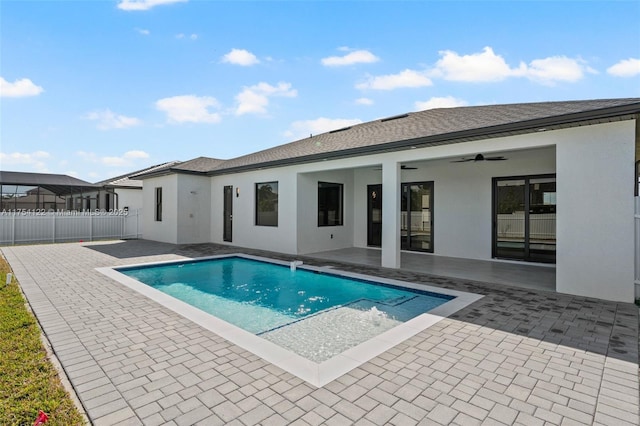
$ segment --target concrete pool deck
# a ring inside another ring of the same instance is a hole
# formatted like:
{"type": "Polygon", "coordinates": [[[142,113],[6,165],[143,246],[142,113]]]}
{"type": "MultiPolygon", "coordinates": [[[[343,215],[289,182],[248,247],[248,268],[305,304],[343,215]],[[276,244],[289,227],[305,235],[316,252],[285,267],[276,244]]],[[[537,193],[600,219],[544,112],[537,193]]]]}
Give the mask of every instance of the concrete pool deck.
{"type": "Polygon", "coordinates": [[[294,257],[209,244],[180,246],[144,241],[129,241],[5,247],[1,249],[14,271],[29,302],[91,421],[97,425],[124,424],[214,425],[289,424],[399,424],[526,424],[572,424],[635,425],[639,424],[638,349],[638,308],[632,304],[616,303],[514,287],[489,285],[474,281],[305,258],[305,263],[333,266],[342,270],[481,294],[485,297],[318,389],[94,270],[95,268],[239,252],[288,260],[294,257]]]}

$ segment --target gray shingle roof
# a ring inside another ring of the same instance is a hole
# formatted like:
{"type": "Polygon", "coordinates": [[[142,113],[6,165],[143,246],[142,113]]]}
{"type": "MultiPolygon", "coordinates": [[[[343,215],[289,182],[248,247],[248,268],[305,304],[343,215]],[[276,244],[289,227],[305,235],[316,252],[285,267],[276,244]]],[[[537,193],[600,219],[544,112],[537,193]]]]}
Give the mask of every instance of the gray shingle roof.
{"type": "Polygon", "coordinates": [[[180,163],[180,161],[174,161],[176,160],[148,167],[137,171],[114,177],[95,183],[97,185],[104,186],[127,187],[138,187],[142,188],[143,184],[141,180],[134,179],[131,177],[138,175],[152,172],[158,170],[164,169],[180,163]]]}
{"type": "Polygon", "coordinates": [[[224,160],[201,156],[178,164],[171,169],[178,170],[196,172],[200,172],[205,173],[215,168],[226,161],[224,160]]]}
{"type": "Polygon", "coordinates": [[[224,160],[201,156],[187,161],[176,161],[168,163],[164,166],[155,168],[151,170],[140,171],[130,175],[130,178],[140,179],[173,173],[205,174],[220,165],[224,160]]]}
{"type": "Polygon", "coordinates": [[[308,161],[317,161],[325,157],[333,158],[343,156],[369,154],[387,150],[408,149],[410,144],[425,146],[466,141],[498,134],[509,134],[532,132],[541,126],[547,128],[596,119],[601,119],[640,112],[640,98],[532,103],[431,109],[364,123],[307,138],[222,162],[210,170],[210,174],[221,174],[242,170],[308,161]]]}

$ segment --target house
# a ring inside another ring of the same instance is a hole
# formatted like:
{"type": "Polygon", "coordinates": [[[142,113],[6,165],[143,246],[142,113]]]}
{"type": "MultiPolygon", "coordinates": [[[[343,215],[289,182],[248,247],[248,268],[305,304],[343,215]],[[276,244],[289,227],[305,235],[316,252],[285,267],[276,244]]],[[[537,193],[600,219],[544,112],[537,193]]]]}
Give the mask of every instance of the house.
{"type": "Polygon", "coordinates": [[[143,182],[132,178],[132,176],[143,173],[152,172],[158,169],[162,169],[180,163],[179,161],[172,161],[148,167],[144,169],[121,175],[94,183],[101,189],[99,191],[86,195],[88,199],[93,200],[90,204],[91,209],[96,209],[108,211],[113,210],[136,210],[142,208],[142,192],[143,182]]]}
{"type": "Polygon", "coordinates": [[[144,238],[172,243],[219,243],[299,255],[350,247],[372,247],[381,250],[381,267],[400,268],[400,252],[405,250],[434,255],[480,260],[555,263],[556,288],[559,292],[625,302],[634,300],[634,195],[638,195],[638,166],[640,159],[640,98],[442,108],[403,114],[340,129],[229,160],[203,157],[133,176],[143,180],[144,238]]]}

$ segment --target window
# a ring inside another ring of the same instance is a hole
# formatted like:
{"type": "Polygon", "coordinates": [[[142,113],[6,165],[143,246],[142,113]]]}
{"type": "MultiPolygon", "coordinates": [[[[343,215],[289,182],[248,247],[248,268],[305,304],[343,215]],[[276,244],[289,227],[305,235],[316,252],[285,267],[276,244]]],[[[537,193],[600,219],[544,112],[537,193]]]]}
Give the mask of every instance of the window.
{"type": "Polygon", "coordinates": [[[278,182],[268,182],[266,183],[257,183],[255,188],[256,192],[256,226],[278,226],[278,182]]]}
{"type": "Polygon", "coordinates": [[[401,183],[401,249],[415,251],[434,252],[434,220],[433,216],[434,196],[434,181],[424,181],[426,182],[401,183]]]}
{"type": "Polygon", "coordinates": [[[155,221],[162,221],[162,187],[156,187],[155,190],[155,221]]]}
{"type": "Polygon", "coordinates": [[[535,262],[555,263],[556,259],[556,175],[534,175],[532,176],[522,176],[493,178],[493,241],[492,256],[496,258],[520,260],[535,262]]]}
{"type": "Polygon", "coordinates": [[[343,184],[336,183],[318,182],[318,226],[343,226],[343,184]]]}

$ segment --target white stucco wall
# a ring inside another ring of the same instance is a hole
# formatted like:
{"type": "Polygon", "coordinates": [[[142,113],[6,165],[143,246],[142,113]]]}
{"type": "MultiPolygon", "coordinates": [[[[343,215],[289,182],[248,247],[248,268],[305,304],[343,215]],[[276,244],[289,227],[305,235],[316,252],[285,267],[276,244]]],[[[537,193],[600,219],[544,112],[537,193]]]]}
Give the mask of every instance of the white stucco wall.
{"type": "Polygon", "coordinates": [[[177,209],[176,213],[177,223],[177,233],[176,238],[178,244],[189,243],[203,243],[210,242],[211,211],[211,177],[185,174],[177,174],[177,209]]]}
{"type": "Polygon", "coordinates": [[[178,183],[178,174],[169,175],[145,179],[143,187],[143,213],[142,220],[143,238],[149,240],[165,242],[174,244],[178,243],[178,199],[177,195],[178,183]],[[162,222],[155,221],[155,188],[163,187],[163,207],[162,222]]]}
{"type": "Polygon", "coordinates": [[[211,207],[211,241],[220,244],[230,244],[223,241],[223,196],[224,186],[233,185],[233,240],[231,244],[235,246],[278,251],[284,253],[296,254],[297,248],[297,207],[296,176],[292,166],[275,169],[271,169],[213,177],[211,185],[212,190],[211,207]],[[255,184],[269,182],[278,181],[278,227],[255,225],[255,184]],[[236,197],[236,188],[239,188],[240,195],[236,197]]]}
{"type": "Polygon", "coordinates": [[[635,121],[619,122],[566,130],[557,134],[557,201],[558,205],[557,222],[558,243],[556,285],[559,292],[581,295],[619,301],[632,302],[634,295],[634,176],[635,121]]]}
{"type": "MultiPolygon", "coordinates": [[[[143,207],[143,193],[142,189],[122,188],[118,188],[114,190],[117,195],[117,209],[123,209],[126,207],[128,207],[130,211],[140,209],[143,207]]],[[[101,206],[104,206],[104,190],[102,193],[101,206]]],[[[110,208],[112,209],[116,208],[114,200],[110,208]]]]}
{"type": "Polygon", "coordinates": [[[353,184],[353,170],[336,170],[331,172],[301,173],[297,175],[297,186],[298,201],[297,222],[298,226],[297,241],[297,250],[299,254],[303,254],[343,248],[352,247],[354,234],[353,223],[353,197],[354,193],[353,184]],[[318,182],[343,183],[343,226],[318,226],[318,182]]]}

